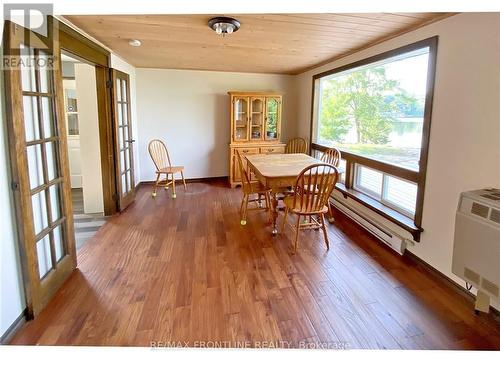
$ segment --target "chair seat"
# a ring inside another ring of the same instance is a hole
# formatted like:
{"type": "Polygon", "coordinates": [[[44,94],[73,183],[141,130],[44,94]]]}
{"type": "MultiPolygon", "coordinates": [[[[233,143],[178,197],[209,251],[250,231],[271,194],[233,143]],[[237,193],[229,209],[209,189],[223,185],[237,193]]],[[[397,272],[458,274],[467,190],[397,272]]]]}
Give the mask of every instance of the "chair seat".
{"type": "Polygon", "coordinates": [[[326,213],[328,212],[328,208],[326,205],[321,209],[318,211],[310,211],[305,207],[301,207],[300,203],[301,203],[299,199],[297,199],[294,207],[294,195],[284,197],[283,201],[286,207],[287,207],[293,212],[297,214],[301,213],[302,214],[315,214],[326,213]]]}
{"type": "Polygon", "coordinates": [[[180,172],[184,170],[184,166],[174,166],[170,167],[166,167],[159,170],[155,173],[175,173],[180,172]]]}

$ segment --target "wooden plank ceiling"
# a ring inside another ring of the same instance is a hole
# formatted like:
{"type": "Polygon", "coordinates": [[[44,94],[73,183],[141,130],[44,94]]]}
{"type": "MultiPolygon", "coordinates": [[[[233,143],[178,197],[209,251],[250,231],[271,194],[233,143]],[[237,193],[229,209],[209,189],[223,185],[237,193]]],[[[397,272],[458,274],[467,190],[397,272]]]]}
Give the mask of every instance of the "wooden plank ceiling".
{"type": "Polygon", "coordinates": [[[229,15],[241,21],[241,29],[234,34],[223,37],[212,31],[207,24],[208,20],[216,15],[137,15],[93,16],[64,16],[72,23],[107,46],[136,67],[268,73],[295,74],[356,51],[403,33],[452,15],[451,13],[371,13],[369,14],[261,14],[229,15]],[[138,39],[142,41],[142,47],[132,47],[127,43],[131,39],[138,39]]]}

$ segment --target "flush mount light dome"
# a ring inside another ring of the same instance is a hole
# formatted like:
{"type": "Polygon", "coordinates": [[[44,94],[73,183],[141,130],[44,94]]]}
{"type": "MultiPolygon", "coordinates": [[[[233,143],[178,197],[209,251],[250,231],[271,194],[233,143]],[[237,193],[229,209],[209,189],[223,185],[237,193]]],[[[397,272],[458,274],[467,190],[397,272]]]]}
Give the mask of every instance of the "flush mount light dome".
{"type": "Polygon", "coordinates": [[[241,25],[239,21],[233,18],[227,17],[216,17],[209,20],[208,23],[209,27],[214,30],[218,34],[224,36],[227,34],[231,34],[239,29],[241,25]]]}
{"type": "Polygon", "coordinates": [[[141,41],[136,39],[133,39],[129,41],[129,45],[134,47],[138,47],[141,46],[142,42],[141,41]]]}

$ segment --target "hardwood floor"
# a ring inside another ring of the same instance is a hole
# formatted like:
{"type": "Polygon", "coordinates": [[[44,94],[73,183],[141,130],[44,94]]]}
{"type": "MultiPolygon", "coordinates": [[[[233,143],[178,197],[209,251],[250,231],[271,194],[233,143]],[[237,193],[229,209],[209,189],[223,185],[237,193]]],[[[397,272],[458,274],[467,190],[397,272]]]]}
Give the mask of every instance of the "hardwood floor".
{"type": "Polygon", "coordinates": [[[111,218],[78,252],[79,268],[37,319],[26,324],[13,340],[13,344],[150,346],[152,342],[162,346],[290,347],[425,349],[500,349],[500,321],[493,315],[474,316],[472,301],[407,257],[400,257],[337,212],[335,225],[329,225],[330,251],[326,253],[321,231],[302,231],[297,254],[292,256],[291,230],[271,238],[266,212],[251,212],[244,227],[240,226],[239,213],[241,190],[227,188],[224,182],[190,183],[186,192],[179,188],[176,201],[164,189],[152,200],[149,186],[140,187],[135,203],[122,214],[111,218]]]}

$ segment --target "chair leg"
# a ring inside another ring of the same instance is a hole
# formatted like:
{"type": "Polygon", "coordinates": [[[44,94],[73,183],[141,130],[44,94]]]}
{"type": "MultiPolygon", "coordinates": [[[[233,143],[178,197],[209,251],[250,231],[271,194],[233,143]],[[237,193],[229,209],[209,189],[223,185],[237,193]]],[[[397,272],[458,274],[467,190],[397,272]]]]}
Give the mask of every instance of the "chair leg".
{"type": "Polygon", "coordinates": [[[240,209],[240,214],[241,216],[243,212],[243,208],[245,200],[245,195],[244,195],[241,202],[240,209]]]}
{"type": "Polygon", "coordinates": [[[245,194],[243,198],[242,205],[242,210],[240,224],[242,225],[246,225],[246,219],[248,203],[249,195],[247,194],[245,194]]]}
{"type": "Polygon", "coordinates": [[[157,173],[157,177],[155,183],[153,187],[152,197],[156,197],[157,193],[156,194],[157,190],[158,182],[160,178],[161,174],[159,173],[157,173]]]}
{"type": "Polygon", "coordinates": [[[175,177],[173,173],[172,172],[172,198],[176,199],[176,194],[175,177]]]}
{"type": "Polygon", "coordinates": [[[184,186],[185,191],[187,191],[187,187],[186,182],[184,178],[183,171],[179,172],[181,173],[181,175],[184,186]]]}
{"type": "Polygon", "coordinates": [[[167,190],[169,189],[168,182],[169,182],[168,178],[169,174],[167,172],[165,180],[165,184],[164,189],[167,190]]]}
{"type": "Polygon", "coordinates": [[[294,247],[293,254],[295,254],[297,249],[298,239],[300,227],[300,215],[297,215],[296,230],[295,236],[294,247]]]}
{"type": "Polygon", "coordinates": [[[269,192],[266,192],[265,196],[266,200],[266,205],[267,211],[269,215],[269,223],[272,223],[273,220],[271,196],[269,192]]]}
{"type": "Polygon", "coordinates": [[[331,222],[331,224],[335,222],[335,219],[334,219],[332,206],[330,202],[328,202],[328,209],[329,215],[328,220],[330,224],[331,222]]]}
{"type": "Polygon", "coordinates": [[[287,221],[288,214],[289,208],[287,207],[285,207],[284,217],[282,223],[281,228],[281,232],[284,233],[285,228],[287,221]]]}
{"type": "Polygon", "coordinates": [[[326,229],[325,223],[324,214],[320,214],[321,225],[323,232],[327,248],[327,252],[329,249],[329,241],[326,229]]]}

